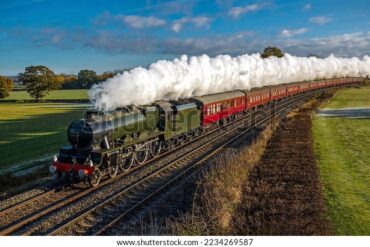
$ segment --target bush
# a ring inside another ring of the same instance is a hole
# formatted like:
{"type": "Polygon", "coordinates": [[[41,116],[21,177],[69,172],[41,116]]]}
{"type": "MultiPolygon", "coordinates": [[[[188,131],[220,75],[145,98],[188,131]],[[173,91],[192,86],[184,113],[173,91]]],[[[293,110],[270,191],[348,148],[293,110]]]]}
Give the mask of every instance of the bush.
{"type": "Polygon", "coordinates": [[[9,94],[5,89],[1,88],[0,91],[0,99],[1,99],[5,98],[9,96],[9,94]]]}

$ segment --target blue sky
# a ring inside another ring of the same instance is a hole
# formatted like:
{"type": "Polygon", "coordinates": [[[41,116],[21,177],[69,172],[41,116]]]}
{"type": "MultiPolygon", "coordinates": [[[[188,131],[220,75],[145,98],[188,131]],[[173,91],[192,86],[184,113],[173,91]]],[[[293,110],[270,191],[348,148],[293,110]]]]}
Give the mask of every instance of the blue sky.
{"type": "Polygon", "coordinates": [[[81,69],[93,69],[99,72],[136,66],[145,66],[159,59],[171,59],[183,54],[196,55],[206,54],[213,56],[220,54],[236,55],[246,53],[258,52],[268,45],[275,45],[292,54],[305,56],[310,55],[327,56],[331,54],[346,57],[370,54],[370,0],[320,0],[294,1],[278,0],[237,1],[227,0],[203,0],[193,1],[175,0],[171,1],[97,0],[11,0],[0,0],[0,75],[14,75],[23,71],[25,66],[42,64],[48,66],[57,73],[76,73],[81,69]]]}

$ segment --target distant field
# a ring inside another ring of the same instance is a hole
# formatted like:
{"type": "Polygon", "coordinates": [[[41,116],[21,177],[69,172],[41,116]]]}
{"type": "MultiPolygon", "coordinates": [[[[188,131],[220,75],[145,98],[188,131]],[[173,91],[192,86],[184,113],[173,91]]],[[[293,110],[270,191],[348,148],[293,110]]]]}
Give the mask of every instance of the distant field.
{"type": "Polygon", "coordinates": [[[360,107],[370,107],[370,86],[365,86],[367,87],[357,88],[351,88],[339,91],[335,96],[335,97],[328,102],[329,103],[324,105],[325,108],[339,108],[360,107]]]}
{"type": "MultiPolygon", "coordinates": [[[[78,99],[88,99],[88,90],[86,89],[77,89],[73,90],[58,90],[52,91],[43,99],[48,100],[61,100],[65,99],[69,100],[78,99]]],[[[32,100],[32,99],[27,92],[28,91],[13,91],[15,92],[11,92],[9,97],[3,99],[4,101],[9,100],[32,100]]]]}
{"type": "MultiPolygon", "coordinates": [[[[320,174],[324,189],[325,199],[329,214],[338,235],[370,235],[370,139],[370,119],[357,119],[334,117],[315,117],[313,120],[313,130],[315,150],[320,170],[320,174]]],[[[359,89],[346,89],[338,93],[324,108],[346,108],[370,106],[370,87],[359,89]]]]}
{"type": "Polygon", "coordinates": [[[81,118],[83,113],[87,105],[59,103],[1,103],[0,106],[0,161],[0,169],[8,168],[15,164],[32,160],[50,154],[57,153],[59,146],[67,143],[66,138],[66,131],[69,124],[72,120],[81,118]]]}

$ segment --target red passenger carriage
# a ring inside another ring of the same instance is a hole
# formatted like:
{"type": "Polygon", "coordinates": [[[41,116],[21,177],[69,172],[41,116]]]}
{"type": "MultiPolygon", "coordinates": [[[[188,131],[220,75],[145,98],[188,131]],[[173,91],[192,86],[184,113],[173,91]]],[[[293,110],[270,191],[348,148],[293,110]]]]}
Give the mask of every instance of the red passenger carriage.
{"type": "Polygon", "coordinates": [[[326,86],[326,80],[320,80],[318,83],[318,87],[321,88],[327,87],[326,86]]]}
{"type": "Polygon", "coordinates": [[[319,81],[311,81],[310,84],[310,90],[318,89],[320,86],[319,85],[319,81]]]}
{"type": "Polygon", "coordinates": [[[243,91],[246,95],[246,108],[249,109],[263,105],[267,104],[270,100],[270,89],[267,87],[263,87],[265,88],[258,88],[252,89],[249,91],[243,91]]]}
{"type": "Polygon", "coordinates": [[[291,84],[286,84],[287,90],[286,88],[287,92],[287,96],[291,96],[297,94],[299,91],[299,84],[297,83],[289,83],[291,84]]]}
{"type": "Polygon", "coordinates": [[[192,99],[197,102],[200,108],[202,113],[202,117],[201,122],[202,126],[206,126],[210,124],[217,123],[224,121],[225,119],[237,114],[245,111],[245,94],[241,91],[234,91],[230,92],[208,95],[204,96],[194,97],[192,99]]]}
{"type": "Polygon", "coordinates": [[[302,93],[310,90],[310,83],[308,82],[302,82],[298,83],[299,85],[299,93],[302,93]]]}
{"type": "Polygon", "coordinates": [[[286,86],[284,85],[278,85],[274,86],[270,86],[270,95],[271,101],[276,100],[283,98],[287,96],[286,90],[286,86]]]}

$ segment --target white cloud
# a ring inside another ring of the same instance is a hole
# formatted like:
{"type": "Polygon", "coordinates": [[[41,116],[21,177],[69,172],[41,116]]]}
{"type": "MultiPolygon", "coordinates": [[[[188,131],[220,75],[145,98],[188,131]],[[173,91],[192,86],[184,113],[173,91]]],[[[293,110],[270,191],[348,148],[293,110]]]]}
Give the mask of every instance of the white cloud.
{"type": "Polygon", "coordinates": [[[303,6],[303,10],[307,11],[310,10],[311,10],[312,6],[312,5],[308,3],[303,6]]]}
{"type": "Polygon", "coordinates": [[[309,18],[309,20],[312,24],[313,23],[321,25],[325,24],[331,21],[332,21],[332,19],[324,16],[317,16],[309,18]]]}
{"type": "Polygon", "coordinates": [[[115,17],[115,18],[123,23],[128,26],[135,29],[141,29],[145,28],[154,27],[164,26],[166,23],[166,21],[162,19],[154,17],[149,17],[133,15],[119,15],[115,17]]]}
{"type": "MultiPolygon", "coordinates": [[[[102,31],[98,31],[93,34],[76,29],[57,29],[53,28],[35,29],[14,28],[12,29],[2,29],[3,33],[11,39],[21,39],[31,43],[36,46],[40,46],[50,45],[65,49],[71,49],[83,47],[87,47],[107,53],[119,54],[158,54],[175,55],[188,54],[192,55],[207,54],[213,56],[221,54],[229,54],[234,56],[239,54],[261,52],[265,47],[272,46],[276,46],[283,49],[283,51],[300,56],[315,55],[323,57],[333,54],[337,56],[348,57],[370,55],[370,32],[358,32],[320,38],[299,39],[298,36],[286,38],[266,40],[266,38],[258,37],[255,33],[247,32],[224,35],[212,35],[205,38],[198,38],[153,37],[147,32],[127,34],[127,32],[110,30],[102,31]]],[[[307,29],[300,30],[295,28],[295,31],[289,30],[282,32],[286,35],[291,35],[307,31],[307,29]]]]}
{"type": "Polygon", "coordinates": [[[290,38],[291,37],[303,34],[309,31],[309,29],[305,28],[300,28],[298,29],[284,29],[280,31],[279,36],[284,37],[290,38]]]}
{"type": "Polygon", "coordinates": [[[140,29],[153,27],[157,27],[166,25],[166,20],[155,17],[149,16],[127,15],[113,15],[109,12],[107,11],[95,17],[92,21],[93,24],[97,26],[103,26],[108,25],[112,23],[118,24],[122,24],[131,28],[136,29],[140,29]]]}
{"type": "Polygon", "coordinates": [[[212,21],[210,18],[202,16],[197,16],[199,17],[184,17],[178,20],[174,21],[174,22],[171,28],[174,32],[180,32],[184,25],[189,23],[194,25],[197,27],[204,27],[208,28],[211,21],[212,21]]]}
{"type": "Polygon", "coordinates": [[[316,38],[305,40],[285,40],[282,46],[286,48],[287,51],[292,52],[298,55],[306,55],[313,54],[318,55],[323,57],[331,54],[335,54],[337,56],[349,57],[356,56],[360,57],[366,55],[370,55],[368,51],[370,50],[370,32],[356,32],[322,38],[316,38]]]}
{"type": "Polygon", "coordinates": [[[261,9],[266,5],[262,4],[255,4],[257,3],[249,5],[234,7],[229,10],[228,14],[234,18],[238,18],[240,15],[245,14],[247,13],[256,11],[261,9]]]}

